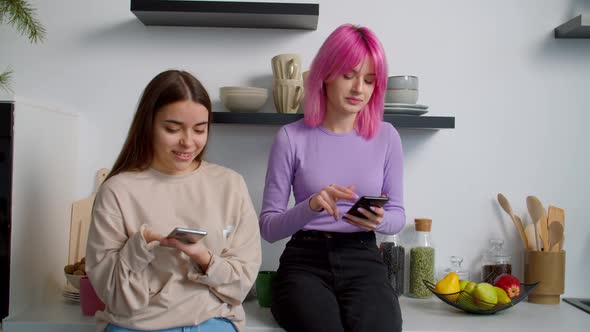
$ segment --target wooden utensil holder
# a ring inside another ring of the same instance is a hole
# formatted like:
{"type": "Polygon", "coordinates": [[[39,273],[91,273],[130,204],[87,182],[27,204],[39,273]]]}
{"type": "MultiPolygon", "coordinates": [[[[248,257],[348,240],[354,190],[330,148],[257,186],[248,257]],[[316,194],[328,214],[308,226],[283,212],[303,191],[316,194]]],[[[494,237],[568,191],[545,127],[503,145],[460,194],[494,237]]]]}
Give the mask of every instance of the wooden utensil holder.
{"type": "Polygon", "coordinates": [[[538,287],[531,292],[528,297],[529,302],[541,304],[560,304],[560,295],[564,293],[565,267],[565,251],[555,252],[533,251],[527,251],[525,255],[525,283],[529,284],[539,282],[538,287]]]}

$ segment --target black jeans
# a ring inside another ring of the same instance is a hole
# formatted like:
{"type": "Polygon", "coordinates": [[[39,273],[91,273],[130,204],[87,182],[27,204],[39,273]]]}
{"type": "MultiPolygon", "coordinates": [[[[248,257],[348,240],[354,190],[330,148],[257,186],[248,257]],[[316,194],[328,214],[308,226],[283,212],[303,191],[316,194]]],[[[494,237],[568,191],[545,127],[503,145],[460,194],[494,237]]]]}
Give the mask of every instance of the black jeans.
{"type": "Polygon", "coordinates": [[[402,330],[402,320],[398,299],[387,279],[386,270],[376,244],[374,232],[339,233],[312,231],[300,231],[293,235],[281,257],[278,272],[273,284],[273,296],[271,310],[279,325],[288,331],[305,332],[321,331],[336,332],[340,331],[361,332],[394,332],[402,330]]]}

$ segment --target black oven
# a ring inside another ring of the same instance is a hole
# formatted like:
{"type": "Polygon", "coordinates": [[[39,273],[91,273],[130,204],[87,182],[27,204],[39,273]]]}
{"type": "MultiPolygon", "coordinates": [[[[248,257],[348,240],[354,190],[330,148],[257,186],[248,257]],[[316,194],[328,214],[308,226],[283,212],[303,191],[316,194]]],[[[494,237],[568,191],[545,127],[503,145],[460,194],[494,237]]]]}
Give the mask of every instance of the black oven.
{"type": "Polygon", "coordinates": [[[11,245],[10,241],[11,237],[11,204],[12,182],[13,131],[14,107],[12,103],[0,102],[0,320],[4,319],[8,314],[9,297],[10,287],[10,251],[11,245]]]}

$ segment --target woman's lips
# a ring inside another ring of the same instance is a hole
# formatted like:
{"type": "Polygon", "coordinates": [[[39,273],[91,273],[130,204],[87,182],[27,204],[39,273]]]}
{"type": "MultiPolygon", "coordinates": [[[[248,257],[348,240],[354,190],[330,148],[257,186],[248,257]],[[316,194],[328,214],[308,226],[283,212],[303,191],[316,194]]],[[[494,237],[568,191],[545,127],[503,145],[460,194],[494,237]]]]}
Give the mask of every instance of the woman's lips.
{"type": "Polygon", "coordinates": [[[181,160],[186,161],[192,160],[193,155],[192,153],[188,153],[178,152],[175,151],[173,152],[176,157],[181,160]]]}
{"type": "Polygon", "coordinates": [[[356,98],[350,97],[348,98],[346,98],[346,99],[349,104],[356,105],[360,104],[363,101],[361,100],[356,98]]]}

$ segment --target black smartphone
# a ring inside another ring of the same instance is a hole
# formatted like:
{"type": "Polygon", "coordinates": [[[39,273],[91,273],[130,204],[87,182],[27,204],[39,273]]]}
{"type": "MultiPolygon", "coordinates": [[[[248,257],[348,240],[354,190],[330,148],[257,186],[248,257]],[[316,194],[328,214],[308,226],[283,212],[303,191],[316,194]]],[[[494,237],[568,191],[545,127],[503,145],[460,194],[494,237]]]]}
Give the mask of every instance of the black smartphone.
{"type": "Polygon", "coordinates": [[[207,232],[202,230],[196,230],[184,228],[176,227],[166,238],[174,238],[186,244],[192,244],[196,243],[200,240],[207,235],[207,232]]]}
{"type": "Polygon", "coordinates": [[[355,216],[361,218],[367,218],[362,214],[356,210],[361,207],[368,211],[373,212],[370,208],[372,206],[379,207],[383,207],[384,204],[389,201],[389,197],[373,196],[361,196],[355,203],[348,211],[347,214],[355,216]]]}

